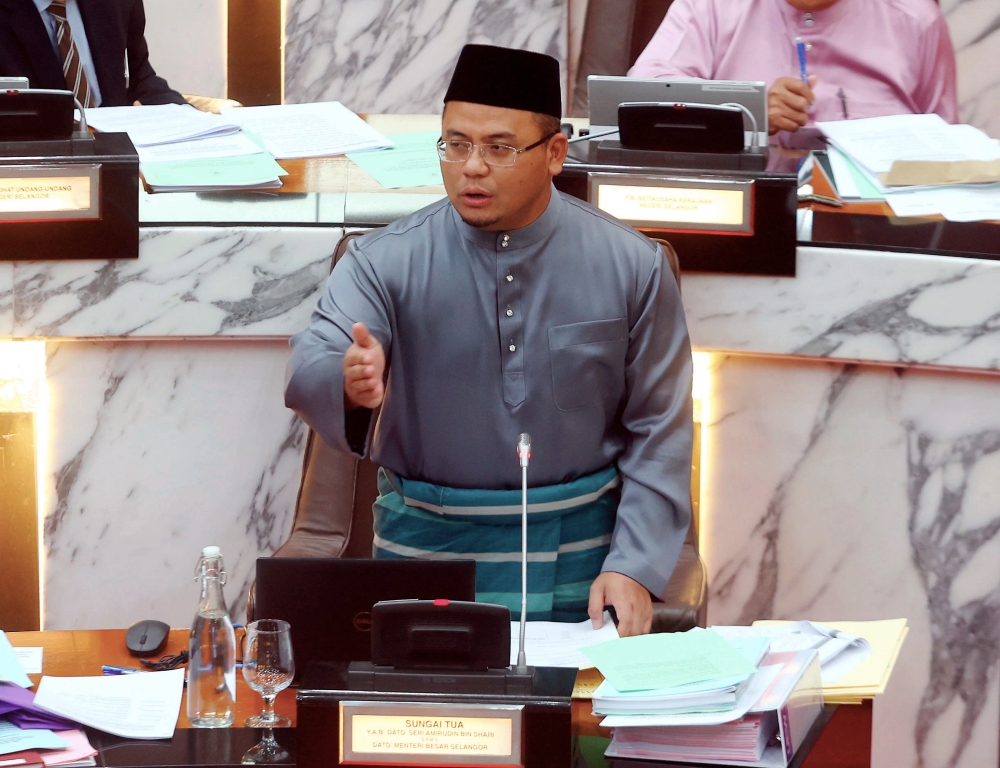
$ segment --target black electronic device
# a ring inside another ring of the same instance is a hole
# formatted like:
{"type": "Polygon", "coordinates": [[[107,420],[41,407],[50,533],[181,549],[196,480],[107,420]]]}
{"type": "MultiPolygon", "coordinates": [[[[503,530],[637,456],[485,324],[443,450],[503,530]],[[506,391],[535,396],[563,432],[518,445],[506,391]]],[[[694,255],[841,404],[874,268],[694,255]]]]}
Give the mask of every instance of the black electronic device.
{"type": "Polygon", "coordinates": [[[372,607],[381,600],[420,599],[443,599],[472,602],[475,598],[475,562],[471,560],[453,561],[312,558],[258,558],[256,567],[255,612],[257,616],[288,621],[291,626],[291,635],[297,670],[304,670],[310,661],[350,662],[370,659],[371,651],[372,607]]]}
{"type": "Polygon", "coordinates": [[[504,605],[435,599],[423,600],[382,601],[372,607],[371,658],[373,664],[393,667],[397,669],[442,669],[470,671],[507,668],[510,661],[510,610],[504,605]]]}
{"type": "Polygon", "coordinates": [[[75,103],[72,92],[64,90],[31,89],[27,90],[0,90],[0,141],[62,139],[69,139],[73,132],[75,103]]]}
{"type": "Polygon", "coordinates": [[[716,153],[739,153],[745,149],[743,110],[737,106],[667,102],[658,103],[642,102],[621,103],[618,110],[619,135],[622,148],[666,152],[716,153]]]}
{"type": "Polygon", "coordinates": [[[161,651],[166,644],[170,630],[169,624],[156,620],[142,620],[131,625],[126,632],[125,639],[126,647],[132,655],[141,657],[153,655],[161,651]]]}

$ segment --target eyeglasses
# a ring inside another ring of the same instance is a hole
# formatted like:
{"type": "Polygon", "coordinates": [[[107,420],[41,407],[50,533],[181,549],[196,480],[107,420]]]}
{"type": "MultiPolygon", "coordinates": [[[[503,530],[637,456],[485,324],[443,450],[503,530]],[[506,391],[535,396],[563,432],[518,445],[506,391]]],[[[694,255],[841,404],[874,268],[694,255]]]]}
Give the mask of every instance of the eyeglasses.
{"type": "Polygon", "coordinates": [[[543,145],[558,132],[554,132],[547,135],[538,141],[522,149],[502,144],[475,144],[469,141],[449,140],[439,140],[437,147],[440,159],[445,162],[466,162],[471,156],[473,148],[478,148],[485,163],[492,166],[513,166],[518,155],[543,145]]]}

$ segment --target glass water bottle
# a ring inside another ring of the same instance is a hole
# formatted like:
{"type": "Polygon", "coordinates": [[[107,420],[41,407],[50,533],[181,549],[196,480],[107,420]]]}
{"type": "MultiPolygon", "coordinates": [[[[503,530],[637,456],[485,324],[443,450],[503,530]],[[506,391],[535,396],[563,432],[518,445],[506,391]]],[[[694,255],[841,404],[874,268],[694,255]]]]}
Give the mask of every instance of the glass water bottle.
{"type": "Polygon", "coordinates": [[[187,691],[187,712],[191,726],[213,728],[230,727],[234,723],[236,690],[236,651],[233,625],[225,603],[223,592],[226,577],[223,559],[219,547],[204,547],[195,572],[195,580],[200,582],[201,593],[198,611],[190,633],[187,691]]]}

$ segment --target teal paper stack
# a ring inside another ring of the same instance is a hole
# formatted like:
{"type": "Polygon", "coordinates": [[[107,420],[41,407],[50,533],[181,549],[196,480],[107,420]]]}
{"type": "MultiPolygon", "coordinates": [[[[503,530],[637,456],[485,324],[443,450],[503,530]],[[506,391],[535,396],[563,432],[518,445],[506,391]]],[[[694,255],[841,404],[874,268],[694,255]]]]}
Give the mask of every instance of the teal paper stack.
{"type": "MultiPolygon", "coordinates": [[[[608,677],[593,694],[593,707],[596,715],[643,715],[722,712],[734,708],[738,699],[745,690],[768,646],[767,638],[754,638],[726,641],[710,630],[696,630],[687,641],[697,641],[703,652],[714,653],[720,670],[727,672],[703,679],[662,687],[621,690],[612,682],[622,677],[608,677]]],[[[686,654],[676,657],[677,666],[689,663],[688,670],[697,669],[697,660],[686,654]]],[[[672,637],[651,635],[650,638],[672,637]]],[[[646,642],[652,647],[661,644],[646,642]]]]}

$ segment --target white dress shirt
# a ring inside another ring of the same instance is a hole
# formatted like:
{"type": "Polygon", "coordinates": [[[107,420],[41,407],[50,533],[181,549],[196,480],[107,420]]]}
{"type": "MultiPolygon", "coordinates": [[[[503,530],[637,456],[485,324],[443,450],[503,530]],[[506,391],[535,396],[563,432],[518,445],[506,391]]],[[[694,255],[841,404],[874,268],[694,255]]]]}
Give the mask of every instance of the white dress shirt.
{"type": "MultiPolygon", "coordinates": [[[[69,23],[71,32],[79,54],[91,90],[94,106],[100,106],[102,100],[99,86],[82,18],[77,0],[67,0],[66,5],[67,11],[66,15],[69,23]]],[[[53,48],[60,62],[62,58],[57,42],[56,34],[57,30],[55,21],[48,10],[52,0],[33,0],[36,6],[48,32],[53,48]]]]}

